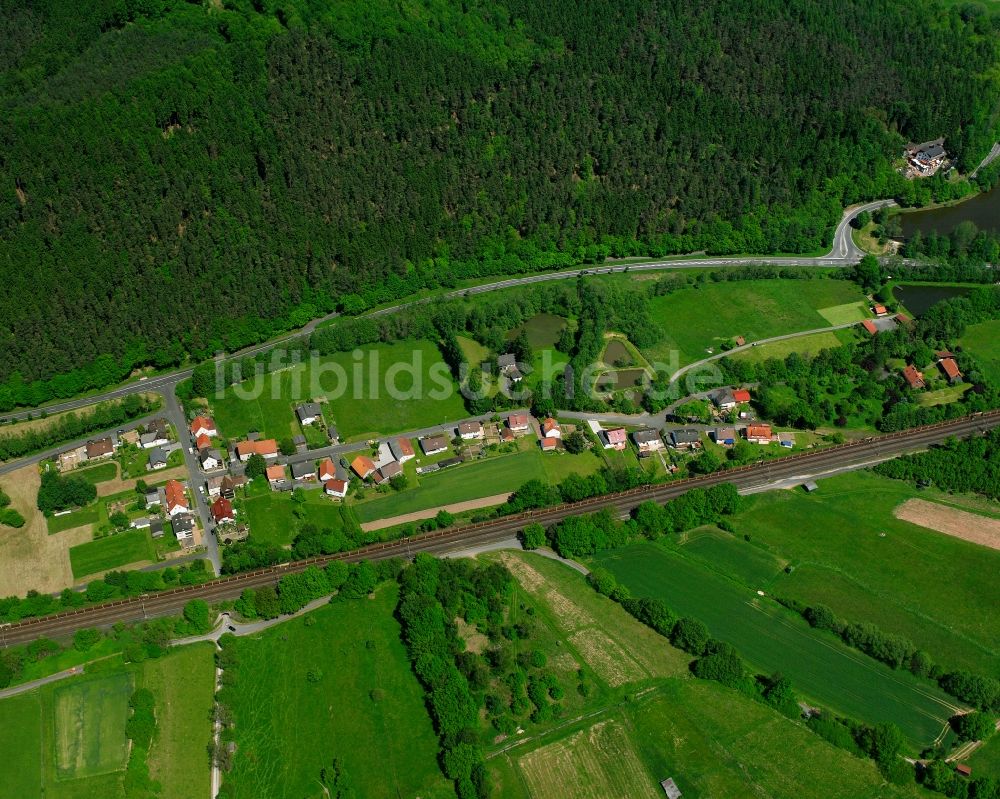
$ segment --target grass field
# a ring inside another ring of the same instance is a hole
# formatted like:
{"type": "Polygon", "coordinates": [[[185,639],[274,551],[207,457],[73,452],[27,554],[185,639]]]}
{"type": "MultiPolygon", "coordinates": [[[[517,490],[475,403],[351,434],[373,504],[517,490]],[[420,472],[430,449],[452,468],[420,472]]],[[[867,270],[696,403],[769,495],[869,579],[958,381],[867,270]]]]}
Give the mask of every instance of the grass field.
{"type": "Polygon", "coordinates": [[[82,478],[95,485],[104,482],[115,479],[118,474],[118,467],[115,462],[109,461],[96,466],[73,471],[73,476],[82,478]]]}
{"type": "Polygon", "coordinates": [[[600,687],[584,700],[567,692],[564,718],[552,727],[529,729],[523,739],[504,741],[486,752],[497,799],[587,799],[663,797],[659,781],[671,775],[685,797],[765,796],[774,799],[867,799],[917,796],[917,791],[886,787],[873,765],[834,748],[804,728],[769,709],[719,685],[690,678],[687,673],[688,656],[670,647],[666,640],[627,615],[621,608],[592,590],[577,571],[533,553],[507,552],[484,555],[480,559],[503,561],[519,581],[513,605],[532,604],[536,618],[554,633],[554,646],[544,646],[551,668],[572,670],[579,664],[591,670],[600,687]],[[623,673],[631,671],[631,681],[619,682],[623,673]]]}
{"type": "Polygon", "coordinates": [[[359,360],[350,353],[341,353],[266,375],[260,379],[259,391],[251,391],[251,380],[239,387],[241,392],[252,393],[256,399],[241,399],[233,387],[221,398],[212,398],[210,403],[220,430],[231,439],[237,439],[255,429],[267,437],[286,438],[298,433],[294,412],[295,404],[309,399],[327,397],[323,418],[336,425],[342,438],[356,440],[426,427],[465,417],[464,404],[435,345],[427,341],[406,341],[366,347],[361,350],[364,356],[359,360]],[[395,387],[395,397],[390,394],[390,384],[395,387]]]}
{"type": "Polygon", "coordinates": [[[126,799],[123,777],[129,751],[125,731],[129,698],[135,687],[146,687],[154,693],[157,725],[149,757],[151,776],[162,783],[159,799],[188,799],[209,794],[209,766],[206,747],[211,737],[210,711],[214,700],[214,663],[211,643],[172,649],[168,655],[133,667],[106,660],[94,666],[95,673],[60,681],[0,702],[0,744],[4,751],[5,768],[0,770],[0,796],[21,799],[126,799]]]}
{"type": "Polygon", "coordinates": [[[472,463],[421,476],[418,488],[387,495],[357,504],[355,510],[359,521],[366,522],[395,516],[444,505],[513,491],[530,479],[545,479],[541,452],[535,449],[472,463]]]}
{"type": "Polygon", "coordinates": [[[839,347],[842,343],[836,331],[827,331],[765,344],[735,353],[731,357],[735,359],[742,359],[753,362],[757,362],[772,358],[783,359],[793,352],[805,355],[816,355],[823,349],[829,349],[839,347]]]}
{"type": "Polygon", "coordinates": [[[835,315],[844,315],[844,307],[864,300],[860,289],[850,282],[830,279],[808,280],[762,280],[704,284],[650,300],[650,312],[667,334],[664,341],[643,353],[649,360],[668,361],[670,350],[679,350],[681,365],[695,361],[705,356],[707,348],[717,349],[721,344],[740,334],[751,341],[792,332],[825,327],[831,324],[820,312],[822,308],[835,315]]]}
{"type": "Polygon", "coordinates": [[[318,781],[320,771],[339,757],[359,797],[419,796],[428,799],[455,796],[437,765],[438,743],[424,703],[421,689],[412,673],[393,614],[398,588],[387,584],[371,599],[339,601],[252,638],[241,640],[233,706],[238,747],[232,771],[223,778],[238,799],[297,799],[323,796],[318,781]]]}
{"type": "MultiPolygon", "coordinates": [[[[255,541],[283,546],[292,543],[298,523],[293,511],[296,507],[289,492],[272,492],[265,483],[259,488],[254,488],[242,506],[255,541]]],[[[341,530],[344,526],[339,504],[334,502],[319,490],[304,491],[306,499],[302,506],[304,517],[302,521],[315,524],[321,529],[341,530]]]]}
{"type": "Polygon", "coordinates": [[[681,615],[690,615],[705,622],[714,636],[733,644],[756,669],[764,673],[782,672],[802,695],[843,714],[869,722],[894,721],[917,748],[935,739],[955,709],[955,703],[928,681],[920,681],[907,673],[895,672],[841,644],[833,635],[815,632],[801,618],[769,599],[756,597],[754,587],[740,584],[666,544],[638,544],[598,557],[596,562],[610,569],[636,596],[659,597],[681,615]]]}
{"type": "Polygon", "coordinates": [[[963,349],[971,353],[980,365],[987,377],[995,383],[1000,383],[1000,319],[976,324],[968,327],[959,342],[963,349]]]}
{"type": "Polygon", "coordinates": [[[818,313],[831,325],[838,325],[859,322],[871,316],[867,300],[863,299],[835,306],[819,309],[818,313]]]}
{"type": "Polygon", "coordinates": [[[565,318],[557,315],[542,313],[532,317],[519,327],[509,332],[508,336],[511,340],[518,335],[522,329],[526,332],[530,346],[535,349],[553,347],[559,339],[562,330],[568,322],[565,318]]]}
{"type": "Polygon", "coordinates": [[[69,555],[74,578],[80,578],[140,561],[155,560],[155,551],[148,530],[129,530],[69,548],[69,555]]]}
{"type": "Polygon", "coordinates": [[[953,497],[930,490],[921,492],[903,482],[884,479],[865,471],[822,480],[815,495],[783,490],[747,497],[745,509],[733,519],[738,535],[751,534],[753,542],[764,547],[781,560],[793,563],[792,575],[781,574],[770,586],[770,591],[810,604],[825,603],[846,619],[871,622],[888,631],[905,635],[945,667],[970,669],[1000,676],[1000,625],[993,610],[1000,604],[1000,590],[992,576],[1000,571],[1000,553],[896,519],[892,510],[911,497],[957,503],[970,510],[1000,510],[1000,506],[974,498],[953,497]]]}
{"type": "Polygon", "coordinates": [[[974,776],[988,775],[1000,779],[1000,735],[995,734],[992,738],[969,758],[969,763],[972,767],[974,776]]]}
{"type": "Polygon", "coordinates": [[[930,391],[922,391],[917,396],[917,404],[924,406],[932,406],[951,403],[960,399],[965,392],[972,388],[972,385],[968,383],[961,383],[930,391]]]}
{"type": "Polygon", "coordinates": [[[48,534],[53,534],[84,525],[95,524],[100,520],[100,505],[96,504],[75,510],[70,513],[58,516],[47,517],[48,534]]]}
{"type": "Polygon", "coordinates": [[[456,339],[460,347],[467,362],[472,366],[477,366],[490,359],[490,353],[488,349],[477,341],[471,338],[463,336],[457,336],[456,339]]]}

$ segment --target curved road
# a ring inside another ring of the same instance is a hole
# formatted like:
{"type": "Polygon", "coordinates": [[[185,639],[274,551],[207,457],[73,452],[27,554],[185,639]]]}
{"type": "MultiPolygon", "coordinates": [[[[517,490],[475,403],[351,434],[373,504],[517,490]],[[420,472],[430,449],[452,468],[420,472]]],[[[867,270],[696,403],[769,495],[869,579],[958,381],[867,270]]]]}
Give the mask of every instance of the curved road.
{"type": "MultiPolygon", "coordinates": [[[[571,279],[591,275],[643,271],[655,271],[740,265],[775,265],[841,268],[855,265],[864,253],[853,242],[850,223],[858,213],[895,205],[894,200],[881,200],[846,209],[835,231],[832,248],[827,255],[815,257],[694,257],[634,264],[609,265],[547,273],[488,283],[378,309],[363,315],[376,317],[394,314],[407,308],[437,300],[490,292],[542,282],[571,279]]],[[[149,391],[158,391],[170,396],[179,382],[191,376],[193,369],[186,368],[171,373],[128,384],[111,390],[38,408],[26,409],[6,414],[4,420],[23,420],[36,415],[43,410],[48,414],[77,409],[99,402],[123,397],[130,394],[149,391]]],[[[332,313],[314,320],[299,330],[261,344],[246,348],[227,355],[227,359],[252,355],[269,350],[282,343],[308,337],[323,323],[339,315],[332,313]]]]}
{"type": "Polygon", "coordinates": [[[140,597],[135,597],[0,626],[0,646],[25,643],[42,636],[57,638],[70,635],[79,628],[109,625],[179,612],[187,601],[197,598],[212,602],[238,597],[244,589],[274,585],[285,574],[300,572],[311,566],[321,567],[335,560],[353,561],[399,557],[409,558],[419,552],[439,555],[499,541],[507,541],[529,523],[553,524],[567,517],[608,507],[623,515],[646,500],[662,502],[676,497],[691,489],[730,481],[744,494],[776,486],[785,486],[854,468],[861,468],[904,453],[923,449],[954,436],[977,435],[1000,425],[1000,410],[958,419],[702,476],[600,496],[572,504],[561,505],[465,526],[378,544],[351,551],[294,562],[214,580],[206,584],[175,589],[140,597]]]}

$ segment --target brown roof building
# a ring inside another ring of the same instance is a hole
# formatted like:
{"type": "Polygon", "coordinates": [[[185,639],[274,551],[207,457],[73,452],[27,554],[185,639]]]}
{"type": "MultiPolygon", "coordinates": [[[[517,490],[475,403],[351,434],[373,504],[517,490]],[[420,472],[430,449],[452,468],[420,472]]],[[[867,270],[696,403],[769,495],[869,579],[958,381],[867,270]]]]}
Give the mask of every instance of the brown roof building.
{"type": "Polygon", "coordinates": [[[352,469],[361,479],[365,479],[376,471],[375,463],[368,456],[360,455],[353,460],[351,464],[352,469]]]}
{"type": "Polygon", "coordinates": [[[912,389],[920,389],[924,388],[926,384],[923,375],[912,363],[904,368],[902,373],[904,378],[912,389]]]}
{"type": "Polygon", "coordinates": [[[88,442],[86,445],[86,454],[88,460],[97,459],[111,456],[114,452],[114,444],[112,439],[110,437],[88,442]]]}

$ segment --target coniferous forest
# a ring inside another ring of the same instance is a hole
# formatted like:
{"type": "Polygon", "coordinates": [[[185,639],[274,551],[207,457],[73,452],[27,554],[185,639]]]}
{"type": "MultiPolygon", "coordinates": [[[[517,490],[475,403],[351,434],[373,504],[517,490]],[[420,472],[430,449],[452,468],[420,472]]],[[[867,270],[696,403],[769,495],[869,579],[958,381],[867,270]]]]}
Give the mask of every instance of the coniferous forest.
{"type": "Polygon", "coordinates": [[[963,168],[976,164],[995,140],[998,46],[994,19],[975,3],[946,9],[928,0],[425,0],[409,3],[308,0],[1,0],[0,27],[0,409],[35,403],[119,379],[135,364],[165,366],[250,344],[335,308],[353,312],[426,286],[452,285],[462,277],[508,273],[632,254],[816,251],[825,248],[845,203],[893,195],[910,204],[946,189],[941,179],[908,184],[893,169],[906,141],[943,137],[963,168]]]}

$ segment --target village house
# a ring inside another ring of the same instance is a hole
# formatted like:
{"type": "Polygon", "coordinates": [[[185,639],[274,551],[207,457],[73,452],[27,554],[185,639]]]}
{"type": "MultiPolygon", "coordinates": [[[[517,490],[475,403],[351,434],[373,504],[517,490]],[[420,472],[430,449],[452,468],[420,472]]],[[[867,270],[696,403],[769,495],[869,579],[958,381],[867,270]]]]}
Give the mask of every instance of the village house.
{"type": "Polygon", "coordinates": [[[362,480],[366,479],[376,471],[376,467],[373,461],[368,457],[363,455],[359,455],[351,462],[351,468],[358,476],[362,480]]]}
{"type": "Polygon", "coordinates": [[[910,364],[903,369],[902,374],[905,380],[912,389],[916,390],[924,388],[926,384],[923,373],[918,370],[914,365],[910,364]]]}
{"type": "Polygon", "coordinates": [[[327,435],[329,440],[331,444],[335,444],[339,443],[340,439],[338,430],[336,426],[331,423],[327,423],[327,435]]]}
{"type": "Polygon", "coordinates": [[[196,438],[195,443],[195,449],[200,450],[211,446],[211,438],[205,434],[201,434],[196,438]]]}
{"type": "Polygon", "coordinates": [[[223,476],[220,486],[220,495],[228,499],[234,499],[236,488],[244,486],[248,481],[246,477],[242,475],[238,476],[227,476],[223,476]]]}
{"type": "Polygon", "coordinates": [[[319,480],[324,483],[337,478],[337,469],[331,458],[327,458],[320,462],[317,472],[319,480]]]}
{"type": "Polygon", "coordinates": [[[669,435],[672,448],[679,450],[697,449],[701,447],[700,436],[698,429],[675,429],[670,431],[669,435]]]}
{"type": "Polygon", "coordinates": [[[150,470],[158,470],[166,467],[168,462],[168,453],[161,447],[157,447],[150,450],[148,457],[148,463],[147,468],[150,470]]]}
{"type": "Polygon", "coordinates": [[[324,482],[324,491],[326,495],[331,496],[338,499],[342,499],[346,497],[348,487],[348,483],[344,480],[335,479],[331,479],[324,482]]]}
{"type": "Polygon", "coordinates": [[[460,423],[458,427],[458,435],[464,440],[470,440],[481,439],[484,435],[483,426],[481,422],[473,420],[460,423]]]}
{"type": "Polygon", "coordinates": [[[604,449],[612,449],[620,451],[625,449],[627,445],[627,431],[623,428],[614,428],[603,430],[598,433],[598,437],[602,442],[604,449]]]}
{"type": "Polygon", "coordinates": [[[723,428],[717,428],[713,433],[713,437],[716,443],[723,446],[732,446],[736,443],[737,435],[736,429],[733,427],[725,427],[723,428]]]}
{"type": "Polygon", "coordinates": [[[633,441],[641,454],[647,454],[664,449],[665,445],[662,439],[659,431],[648,428],[633,431],[632,436],[633,441]]]}
{"type": "Polygon", "coordinates": [[[749,402],[751,398],[749,392],[744,389],[735,390],[730,387],[726,387],[714,392],[711,396],[711,400],[719,410],[726,411],[735,409],[739,404],[749,402]]]}
{"type": "Polygon", "coordinates": [[[135,529],[149,529],[151,525],[151,521],[149,517],[142,517],[134,519],[130,522],[130,528],[135,529]]]}
{"type": "Polygon", "coordinates": [[[216,524],[221,524],[235,520],[235,515],[232,504],[227,498],[220,497],[212,503],[210,508],[213,518],[216,524]]]}
{"type": "Polygon", "coordinates": [[[322,409],[319,403],[311,402],[307,402],[296,407],[295,412],[300,424],[305,425],[309,425],[322,418],[322,409]]]}
{"type": "Polygon", "coordinates": [[[169,428],[165,420],[161,419],[155,419],[147,425],[144,433],[140,435],[139,440],[141,447],[145,449],[149,449],[169,443],[169,428]]]}
{"type": "Polygon", "coordinates": [[[162,538],[164,533],[164,524],[163,520],[157,517],[150,518],[149,529],[151,537],[155,539],[162,538]]]}
{"type": "Polygon", "coordinates": [[[165,507],[168,515],[173,517],[179,514],[185,513],[189,510],[189,506],[184,485],[176,480],[169,480],[164,487],[165,500],[166,504],[165,507]]]}
{"type": "Polygon", "coordinates": [[[888,315],[888,310],[885,305],[880,304],[876,304],[872,306],[872,311],[875,316],[880,318],[888,315]]]}
{"type": "Polygon", "coordinates": [[[376,482],[381,483],[385,482],[403,474],[403,469],[399,462],[394,461],[383,465],[378,471],[377,474],[376,482]]]}
{"type": "Polygon", "coordinates": [[[273,487],[279,483],[283,483],[286,479],[286,471],[284,465],[277,464],[266,467],[265,476],[269,483],[273,487]]]}
{"type": "Polygon", "coordinates": [[[558,446],[560,438],[548,436],[541,439],[540,445],[543,452],[554,451],[558,446]]]}
{"type": "Polygon", "coordinates": [[[216,437],[218,433],[215,422],[211,417],[200,415],[191,420],[190,431],[192,438],[197,438],[202,435],[206,435],[210,437],[216,437]]]}
{"type": "Polygon", "coordinates": [[[414,458],[415,454],[411,442],[407,439],[403,437],[399,437],[389,441],[389,448],[394,458],[400,463],[404,463],[414,458]]]}
{"type": "Polygon", "coordinates": [[[296,463],[292,463],[290,467],[293,480],[299,480],[310,481],[315,480],[317,475],[315,467],[312,462],[300,462],[296,463]]]}
{"type": "Polygon", "coordinates": [[[878,333],[878,329],[874,323],[870,319],[866,319],[861,322],[862,327],[871,335],[875,335],[878,333]]]}
{"type": "Polygon", "coordinates": [[[912,144],[906,148],[907,177],[928,177],[934,175],[940,168],[947,158],[947,153],[943,146],[944,138],[919,144],[912,144]]]}
{"type": "Polygon", "coordinates": [[[73,469],[87,460],[87,451],[86,446],[82,446],[62,452],[58,457],[59,469],[62,471],[68,471],[73,469]]]}
{"type": "Polygon", "coordinates": [[[514,432],[526,432],[529,428],[529,414],[521,413],[519,414],[512,414],[507,417],[507,427],[514,432]]]}
{"type": "Polygon", "coordinates": [[[102,459],[110,457],[114,454],[114,445],[113,440],[109,437],[101,439],[87,442],[86,447],[86,460],[93,460],[102,459]]]}
{"type": "Polygon", "coordinates": [[[248,440],[241,442],[236,445],[237,458],[245,463],[252,455],[257,454],[267,459],[277,458],[278,450],[276,439],[263,439],[261,440],[248,440]]]}
{"type": "Polygon", "coordinates": [[[221,489],[222,483],[226,478],[223,476],[218,475],[207,478],[205,483],[206,493],[209,498],[213,498],[221,496],[221,489]]]}
{"type": "Polygon", "coordinates": [[[757,425],[748,425],[745,431],[745,435],[748,442],[763,445],[767,445],[771,443],[773,436],[772,427],[766,424],[759,424],[757,425]]]}
{"type": "Polygon", "coordinates": [[[736,335],[733,340],[735,346],[740,347],[745,346],[746,342],[745,337],[741,335],[736,335]]]}
{"type": "Polygon", "coordinates": [[[561,429],[557,421],[553,418],[549,417],[544,420],[541,425],[542,436],[545,438],[554,438],[561,439],[562,435],[561,429]]]}
{"type": "Polygon", "coordinates": [[[147,510],[153,507],[161,506],[163,502],[160,489],[153,488],[147,491],[144,498],[147,510]]]}
{"type": "Polygon", "coordinates": [[[199,460],[201,467],[204,471],[214,470],[220,468],[223,464],[223,457],[219,449],[208,447],[203,447],[199,453],[199,460]]]}
{"type": "Polygon", "coordinates": [[[501,443],[513,443],[516,439],[515,433],[508,427],[504,426],[500,432],[501,443]]]}
{"type": "Polygon", "coordinates": [[[449,443],[447,437],[441,433],[437,435],[425,437],[420,440],[420,445],[424,455],[431,456],[446,451],[449,443]]]}
{"type": "Polygon", "coordinates": [[[947,351],[940,351],[935,353],[938,367],[951,384],[961,383],[963,376],[959,368],[956,360],[953,354],[947,351]]]}
{"type": "Polygon", "coordinates": [[[497,363],[500,374],[505,377],[512,383],[520,382],[524,377],[518,368],[515,355],[510,353],[498,356],[497,363]]]}
{"type": "Polygon", "coordinates": [[[171,519],[171,523],[176,538],[180,545],[185,548],[190,548],[195,545],[194,532],[194,519],[189,513],[183,513],[171,519]]]}

